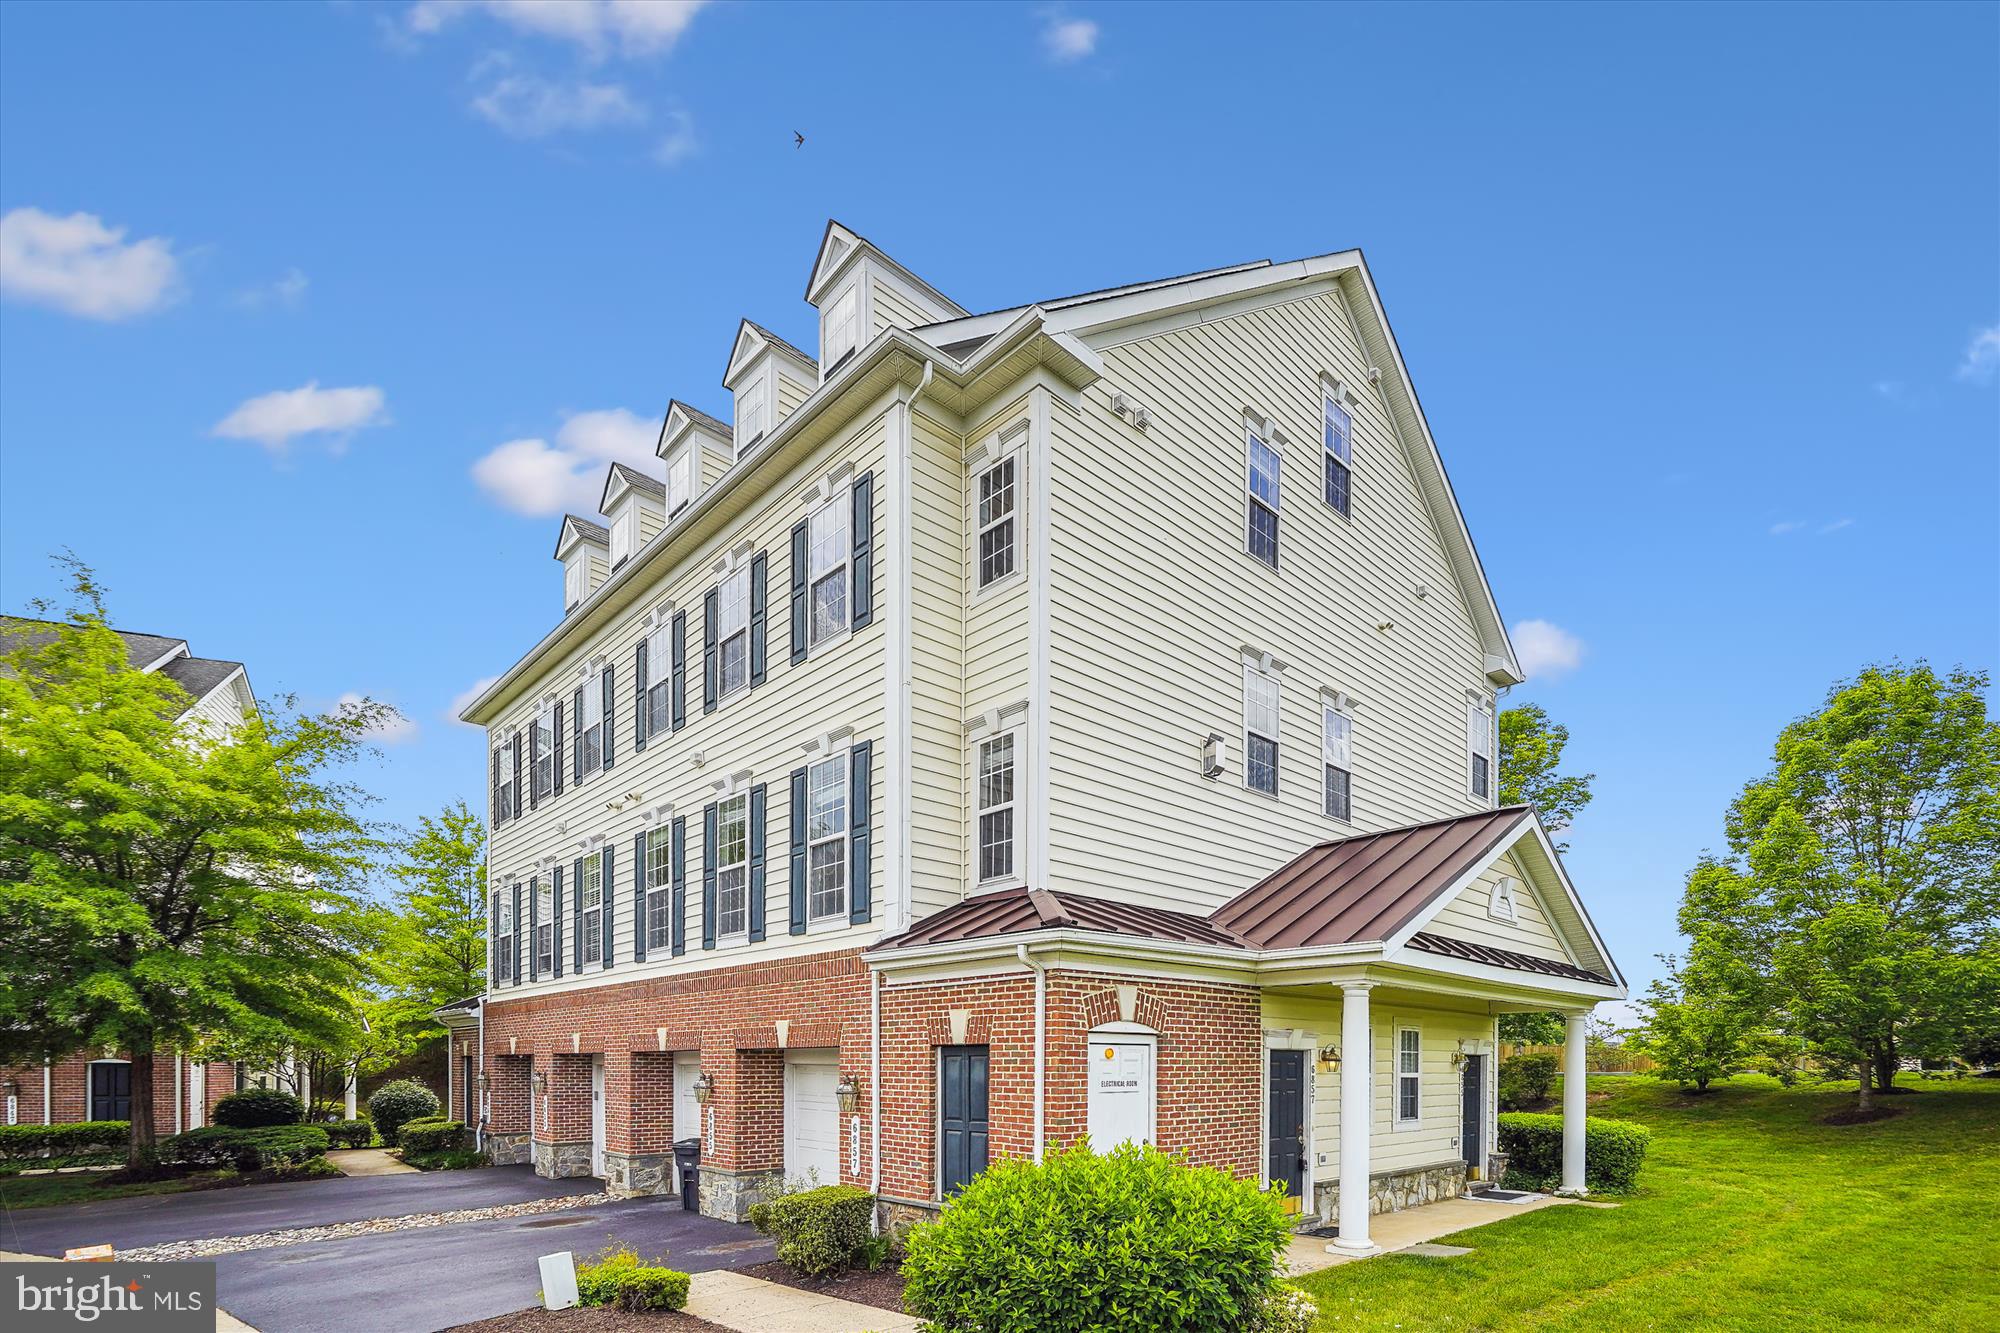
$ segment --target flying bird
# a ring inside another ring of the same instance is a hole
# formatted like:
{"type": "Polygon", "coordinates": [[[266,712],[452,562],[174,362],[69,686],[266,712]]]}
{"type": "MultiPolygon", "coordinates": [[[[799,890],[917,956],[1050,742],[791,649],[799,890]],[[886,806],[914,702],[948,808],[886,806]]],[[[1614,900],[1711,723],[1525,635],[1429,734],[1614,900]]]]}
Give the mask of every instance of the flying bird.
{"type": "Polygon", "coordinates": [[[801,132],[794,131],[795,145],[795,149],[802,148],[805,141],[805,137],[801,132]]]}

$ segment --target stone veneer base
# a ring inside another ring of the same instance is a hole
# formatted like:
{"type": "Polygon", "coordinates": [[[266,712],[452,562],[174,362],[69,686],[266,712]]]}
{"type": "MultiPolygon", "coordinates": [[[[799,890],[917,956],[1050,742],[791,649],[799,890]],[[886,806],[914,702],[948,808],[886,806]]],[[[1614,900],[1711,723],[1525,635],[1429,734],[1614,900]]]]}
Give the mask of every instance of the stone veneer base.
{"type": "Polygon", "coordinates": [[[588,1141],[561,1143],[537,1140],[534,1144],[534,1166],[536,1174],[549,1178],[571,1178],[591,1176],[591,1145],[588,1141]]]}
{"type": "MultiPolygon", "coordinates": [[[[1371,1215],[1398,1211],[1460,1196],[1465,1192],[1466,1168],[1462,1161],[1407,1171],[1383,1173],[1371,1176],[1369,1210],[1371,1215]]],[[[1314,1200],[1320,1218],[1331,1218],[1337,1215],[1338,1180],[1316,1182],[1314,1200]]]]}
{"type": "Polygon", "coordinates": [[[529,1134],[525,1132],[505,1133],[488,1132],[484,1137],[484,1149],[488,1162],[493,1165],[511,1165],[532,1163],[533,1157],[529,1134]]]}
{"type": "Polygon", "coordinates": [[[605,1176],[608,1192],[622,1196],[673,1194],[673,1153],[629,1154],[607,1151],[605,1155],[605,1176]]]}
{"type": "Polygon", "coordinates": [[[705,1216],[733,1222],[746,1222],[751,1206],[775,1196],[782,1191],[784,1180],[783,1168],[736,1171],[703,1163],[699,1169],[698,1188],[701,1213],[705,1216]]]}

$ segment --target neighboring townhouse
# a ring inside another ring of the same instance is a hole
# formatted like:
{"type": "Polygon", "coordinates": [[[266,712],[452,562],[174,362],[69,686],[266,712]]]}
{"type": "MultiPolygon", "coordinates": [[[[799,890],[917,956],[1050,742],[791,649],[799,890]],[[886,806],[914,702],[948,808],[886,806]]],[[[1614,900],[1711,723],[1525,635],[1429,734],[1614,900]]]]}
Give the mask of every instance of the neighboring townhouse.
{"type": "MultiPolygon", "coordinates": [[[[80,1050],[60,1059],[29,1066],[0,1067],[0,1087],[7,1125],[129,1119],[132,1093],[129,1063],[122,1052],[80,1050]]],[[[163,675],[177,683],[193,700],[180,720],[192,735],[212,729],[220,733],[236,726],[257,707],[242,663],[194,657],[186,640],[119,630],[114,631],[125,645],[128,668],[163,675]]],[[[156,1059],[154,1115],[161,1134],[204,1125],[217,1099],[236,1088],[235,1066],[227,1062],[206,1062],[163,1051],[156,1059]]],[[[0,616],[0,650],[50,634],[55,627],[44,621],[0,616]]]]}
{"type": "MultiPolygon", "coordinates": [[[[673,1189],[672,1143],[699,1138],[701,1210],[735,1219],[785,1177],[851,1182],[878,1192],[888,1221],[934,1209],[996,1155],[1037,1156],[1046,1143],[1144,1141],[1277,1184],[1365,1250],[1368,1212],[1459,1192],[1494,1151],[1496,1015],[1512,1010],[1586,1011],[1626,989],[1533,811],[1496,807],[1494,708],[1521,671],[1360,253],[1236,266],[973,315],[849,228],[828,225],[805,292],[818,315],[817,358],[744,320],[724,372],[734,425],[674,400],[659,435],[660,477],[613,468],[603,517],[562,520],[563,615],[462,714],[490,736],[492,978],[484,1000],[452,1010],[458,1100],[480,1109],[491,1155],[637,1192],[673,1189]]],[[[1574,1101],[1567,1184],[1582,1184],[1582,1101],[1574,1101]]]]}

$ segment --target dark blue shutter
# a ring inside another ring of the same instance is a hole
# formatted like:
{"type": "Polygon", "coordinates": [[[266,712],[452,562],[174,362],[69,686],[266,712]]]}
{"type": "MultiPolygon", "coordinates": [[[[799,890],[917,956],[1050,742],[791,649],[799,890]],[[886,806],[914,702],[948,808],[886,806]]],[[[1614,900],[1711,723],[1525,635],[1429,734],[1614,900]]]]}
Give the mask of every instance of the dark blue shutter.
{"type": "Polygon", "coordinates": [[[573,929],[572,947],[574,971],[580,976],[584,965],[583,944],[582,890],[585,881],[583,857],[573,860],[571,893],[573,929]]]}
{"type": "Polygon", "coordinates": [[[807,812],[807,769],[802,767],[793,771],[790,777],[789,934],[796,935],[806,934],[808,918],[807,850],[806,834],[807,812]]]}
{"type": "Polygon", "coordinates": [[[562,868],[558,866],[552,870],[552,902],[551,917],[552,945],[551,954],[553,975],[559,979],[563,974],[563,914],[564,878],[562,868]]]}
{"type": "Polygon", "coordinates": [[[505,814],[501,803],[502,747],[495,747],[492,751],[492,774],[490,808],[492,825],[496,828],[505,821],[505,814]]]}
{"type": "Polygon", "coordinates": [[[685,935],[686,904],[685,899],[685,817],[676,817],[672,824],[670,844],[671,904],[672,917],[671,930],[671,952],[675,957],[684,954],[686,946],[685,935]]]}
{"type": "Polygon", "coordinates": [[[704,598],[703,683],[703,713],[712,713],[717,705],[717,677],[718,659],[716,639],[719,622],[719,597],[717,589],[709,589],[704,598]]]}
{"type": "Polygon", "coordinates": [[[768,561],[765,553],[761,552],[754,556],[751,565],[749,619],[749,667],[748,684],[753,687],[764,682],[766,674],[767,632],[766,626],[768,561]]]}
{"type": "Polygon", "coordinates": [[[716,851],[717,825],[717,806],[713,802],[704,808],[703,831],[702,948],[714,949],[716,941],[716,882],[717,874],[716,851]]]}
{"type": "Polygon", "coordinates": [[[490,907],[489,942],[489,957],[487,985],[488,991],[497,983],[500,970],[499,929],[501,895],[496,893],[491,896],[490,907]]]}
{"type": "MultiPolygon", "coordinates": [[[[529,976],[537,981],[540,977],[540,960],[536,945],[538,939],[537,930],[539,922],[539,879],[530,879],[528,893],[528,909],[526,937],[528,941],[527,953],[529,976]]],[[[518,937],[521,918],[518,911],[520,889],[517,884],[516,890],[517,902],[516,920],[518,937]]]]}
{"type": "Polygon", "coordinates": [[[644,750],[648,737],[648,639],[642,634],[635,648],[634,681],[635,685],[634,734],[634,752],[644,750]]]}
{"type": "Polygon", "coordinates": [[[602,735],[602,769],[609,770],[614,762],[615,712],[615,669],[607,664],[601,675],[603,708],[602,735]]]}
{"type": "Polygon", "coordinates": [[[749,795],[748,936],[751,943],[765,939],[766,784],[754,785],[749,795]]]}
{"type": "Polygon", "coordinates": [[[602,958],[602,966],[608,970],[614,962],[613,910],[615,877],[614,872],[615,859],[613,843],[605,842],[601,852],[601,874],[600,931],[602,958]]]}
{"type": "Polygon", "coordinates": [[[510,805],[510,818],[518,819],[521,813],[523,788],[522,780],[523,770],[523,754],[520,734],[517,732],[511,743],[513,772],[513,784],[510,805]]]}
{"type": "MultiPolygon", "coordinates": [[[[514,930],[512,945],[515,954],[512,975],[512,984],[517,985],[522,983],[524,969],[522,965],[523,945],[521,887],[518,882],[513,887],[513,916],[514,930]]],[[[532,912],[532,894],[530,900],[532,912]]]]}
{"type": "Polygon", "coordinates": [[[673,617],[671,635],[671,725],[674,730],[680,730],[686,723],[686,613],[680,610],[673,617]]]}
{"type": "Polygon", "coordinates": [[[809,524],[802,520],[791,531],[791,546],[790,662],[795,665],[804,661],[808,650],[807,632],[809,605],[808,579],[809,567],[809,524]]]}
{"type": "Polygon", "coordinates": [[[564,765],[562,761],[564,750],[564,707],[559,701],[554,706],[554,718],[552,736],[551,763],[552,771],[552,793],[559,796],[564,790],[564,765]]]}
{"type": "Polygon", "coordinates": [[[850,922],[867,923],[871,918],[871,829],[870,806],[872,742],[863,741],[855,744],[850,753],[851,775],[850,806],[850,922]]]}
{"type": "Polygon", "coordinates": [[[865,473],[852,484],[852,554],[851,627],[857,631],[872,622],[872,540],[873,490],[872,473],[865,473]]]}
{"type": "Polygon", "coordinates": [[[634,914],[634,961],[645,961],[647,957],[648,931],[650,912],[650,896],[647,889],[647,834],[641,833],[634,837],[633,850],[634,875],[633,882],[634,914]]]}
{"type": "Polygon", "coordinates": [[[583,687],[579,687],[573,692],[572,717],[574,734],[573,743],[573,779],[580,785],[584,777],[584,726],[582,720],[585,716],[583,687]]]}

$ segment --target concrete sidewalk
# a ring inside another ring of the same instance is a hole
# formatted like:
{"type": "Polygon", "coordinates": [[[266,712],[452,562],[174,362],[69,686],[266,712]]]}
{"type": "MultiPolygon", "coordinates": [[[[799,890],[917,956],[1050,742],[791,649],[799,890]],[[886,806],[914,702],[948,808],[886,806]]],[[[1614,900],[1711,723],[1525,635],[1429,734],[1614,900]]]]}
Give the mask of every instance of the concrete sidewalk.
{"type": "Polygon", "coordinates": [[[871,1306],[821,1295],[727,1270],[714,1270],[693,1275],[685,1313],[742,1333],[916,1333],[920,1323],[912,1316],[871,1306]]]}
{"type": "MultiPolygon", "coordinates": [[[[218,1307],[216,1311],[216,1333],[258,1333],[255,1329],[218,1307]]],[[[60,1262],[47,1256],[0,1251],[0,1262],[60,1262]]]]}
{"type": "Polygon", "coordinates": [[[382,1149],[370,1148],[331,1150],[325,1156],[348,1177],[369,1177],[418,1172],[418,1168],[411,1167],[382,1149]]]}
{"type": "Polygon", "coordinates": [[[1284,1266],[1292,1277],[1433,1242],[1438,1238],[1553,1206],[1574,1205],[1608,1207],[1612,1205],[1552,1196],[1544,1196],[1515,1203],[1479,1202],[1466,1198],[1453,1198],[1395,1212],[1373,1215],[1369,1220],[1369,1233],[1376,1250],[1360,1256],[1339,1251],[1330,1239],[1298,1235],[1289,1242],[1284,1266]]]}

